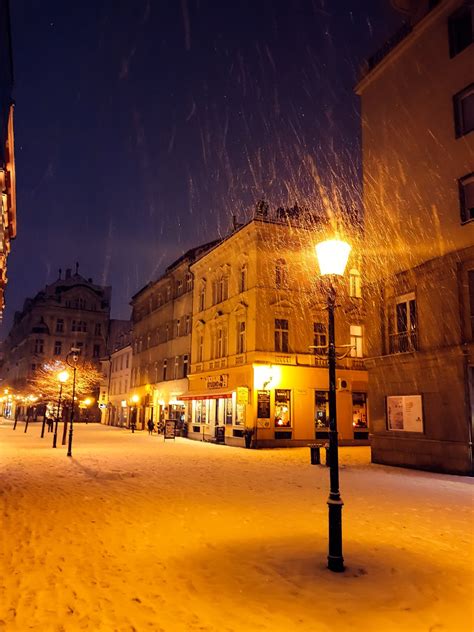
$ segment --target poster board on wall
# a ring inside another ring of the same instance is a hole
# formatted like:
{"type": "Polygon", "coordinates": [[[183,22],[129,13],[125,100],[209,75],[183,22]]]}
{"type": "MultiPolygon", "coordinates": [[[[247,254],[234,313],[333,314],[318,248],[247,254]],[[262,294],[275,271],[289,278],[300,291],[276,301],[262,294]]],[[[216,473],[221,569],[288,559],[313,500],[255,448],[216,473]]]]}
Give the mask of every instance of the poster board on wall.
{"type": "Polygon", "coordinates": [[[387,396],[386,401],[387,426],[388,430],[423,433],[423,416],[422,395],[407,395],[405,396],[387,396]]]}

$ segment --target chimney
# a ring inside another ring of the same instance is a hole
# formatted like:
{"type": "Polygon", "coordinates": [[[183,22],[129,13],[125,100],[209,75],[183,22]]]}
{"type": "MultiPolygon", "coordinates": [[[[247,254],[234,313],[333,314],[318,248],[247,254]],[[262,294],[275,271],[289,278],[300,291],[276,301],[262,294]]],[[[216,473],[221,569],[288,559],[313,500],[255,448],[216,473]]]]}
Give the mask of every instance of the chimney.
{"type": "Polygon", "coordinates": [[[59,270],[58,280],[61,280],[62,270],[60,267],[59,270]]]}
{"type": "Polygon", "coordinates": [[[65,274],[65,279],[69,279],[71,278],[71,274],[72,270],[69,268],[67,268],[65,274]]]}

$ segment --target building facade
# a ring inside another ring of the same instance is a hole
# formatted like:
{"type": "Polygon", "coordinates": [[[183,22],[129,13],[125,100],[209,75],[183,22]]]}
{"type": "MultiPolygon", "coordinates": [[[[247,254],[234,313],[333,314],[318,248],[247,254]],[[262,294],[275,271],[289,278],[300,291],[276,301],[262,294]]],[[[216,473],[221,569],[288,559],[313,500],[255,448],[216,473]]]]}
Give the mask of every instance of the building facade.
{"type": "Polygon", "coordinates": [[[81,350],[81,357],[98,365],[101,357],[106,354],[108,342],[111,332],[115,335],[115,325],[111,327],[110,312],[111,288],[98,285],[80,275],[77,265],[75,275],[69,268],[62,279],[61,270],[57,280],[40,291],[34,298],[25,300],[23,311],[15,313],[13,326],[2,346],[3,358],[0,374],[4,384],[14,389],[22,390],[34,375],[36,369],[45,362],[52,359],[65,361],[67,355],[73,345],[81,350]]]}
{"type": "MultiPolygon", "coordinates": [[[[236,230],[190,266],[194,279],[192,344],[188,394],[182,397],[188,404],[188,437],[197,440],[214,440],[238,446],[249,445],[265,447],[305,445],[311,440],[328,438],[328,394],[326,289],[321,285],[314,249],[315,242],[324,239],[324,223],[307,222],[296,214],[291,217],[277,213],[271,218],[266,211],[236,230]]],[[[363,314],[361,304],[360,272],[352,261],[338,291],[339,308],[336,312],[336,334],[340,352],[337,367],[338,390],[337,395],[339,435],[342,443],[367,442],[367,375],[364,364],[363,314]]]]}
{"type": "Polygon", "coordinates": [[[117,345],[113,352],[107,357],[101,360],[103,374],[104,378],[101,384],[99,406],[102,413],[100,422],[110,425],[124,427],[129,427],[130,415],[130,409],[129,394],[132,360],[132,348],[129,343],[130,337],[130,333],[123,337],[123,343],[117,345]]]}
{"type": "Polygon", "coordinates": [[[474,412],[474,50],[472,1],[444,0],[437,2],[405,2],[411,12],[409,22],[391,44],[370,60],[368,71],[355,90],[361,96],[367,287],[367,335],[372,458],[374,462],[465,474],[472,472],[472,433],[474,412]]]}
{"type": "Polygon", "coordinates": [[[11,36],[9,6],[8,0],[0,0],[0,319],[4,305],[4,292],[7,281],[7,260],[11,247],[11,240],[15,238],[17,230],[16,215],[16,190],[14,144],[13,112],[14,108],[12,96],[13,84],[13,66],[11,46],[11,36]]]}
{"type": "Polygon", "coordinates": [[[193,303],[193,279],[190,270],[190,265],[216,242],[213,242],[190,250],[167,268],[164,274],[158,279],[148,284],[132,297],[132,351],[131,388],[129,393],[130,413],[138,429],[144,429],[149,418],[158,423],[171,419],[180,423],[184,422],[186,406],[182,396],[186,394],[188,389],[187,377],[190,365],[192,315],[193,303]]]}

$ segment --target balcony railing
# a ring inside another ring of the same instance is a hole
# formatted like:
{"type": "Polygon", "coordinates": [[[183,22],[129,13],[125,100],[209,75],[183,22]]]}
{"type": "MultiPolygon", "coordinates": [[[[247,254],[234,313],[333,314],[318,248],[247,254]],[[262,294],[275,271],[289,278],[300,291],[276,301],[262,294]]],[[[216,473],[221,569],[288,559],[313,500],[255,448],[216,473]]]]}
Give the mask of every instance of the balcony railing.
{"type": "Polygon", "coordinates": [[[395,334],[391,334],[389,340],[389,353],[391,354],[411,352],[418,350],[418,339],[416,330],[411,332],[404,332],[395,334]]]}

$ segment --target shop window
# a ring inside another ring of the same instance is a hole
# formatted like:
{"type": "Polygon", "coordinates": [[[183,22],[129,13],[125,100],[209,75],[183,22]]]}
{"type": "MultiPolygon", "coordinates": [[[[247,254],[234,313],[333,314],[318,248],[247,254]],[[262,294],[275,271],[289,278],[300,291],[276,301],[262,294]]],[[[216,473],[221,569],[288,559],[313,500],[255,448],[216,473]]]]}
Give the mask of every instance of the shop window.
{"type": "Polygon", "coordinates": [[[288,320],[284,319],[275,319],[274,324],[275,324],[274,337],[275,352],[288,353],[289,351],[288,337],[289,333],[288,324],[288,320]]]}
{"type": "Polygon", "coordinates": [[[474,173],[470,173],[459,180],[460,209],[461,213],[461,222],[464,223],[474,220],[474,173]]]}
{"type": "Polygon", "coordinates": [[[350,297],[355,298],[361,298],[361,277],[359,271],[356,269],[351,269],[349,273],[349,293],[350,297]]]}
{"type": "Polygon", "coordinates": [[[64,319],[61,318],[60,320],[59,317],[56,321],[56,333],[63,333],[64,331],[64,319]]]}
{"type": "Polygon", "coordinates": [[[275,428],[286,428],[291,427],[291,391],[286,389],[275,389],[275,428]]]}
{"type": "Polygon", "coordinates": [[[390,353],[399,353],[417,350],[418,346],[417,317],[416,301],[414,293],[397,298],[394,314],[389,320],[389,347],[390,353]]]}
{"type": "Polygon", "coordinates": [[[367,429],[367,397],[366,393],[352,392],[352,416],[353,420],[352,424],[355,431],[359,429],[367,429]]]}
{"type": "Polygon", "coordinates": [[[313,323],[313,353],[320,355],[326,355],[328,351],[327,346],[327,335],[326,324],[319,322],[315,322],[317,323],[313,323]]]}
{"type": "Polygon", "coordinates": [[[363,334],[361,325],[350,325],[350,333],[351,355],[353,357],[363,357],[363,334]]]}
{"type": "Polygon", "coordinates": [[[474,10],[472,6],[464,6],[449,17],[448,22],[449,42],[450,56],[454,57],[474,42],[473,28],[474,15],[474,10]]]}
{"type": "Polygon", "coordinates": [[[245,353],[246,349],[246,324],[243,320],[237,323],[237,354],[241,354],[245,353]]]}
{"type": "Polygon", "coordinates": [[[231,398],[228,398],[224,400],[225,404],[225,424],[228,425],[232,425],[233,421],[233,402],[231,398]]]}
{"type": "Polygon", "coordinates": [[[453,97],[454,108],[455,128],[456,137],[460,137],[474,130],[474,82],[453,97]]]}
{"type": "Polygon", "coordinates": [[[55,341],[54,348],[54,355],[56,356],[60,356],[62,352],[62,342],[60,341],[55,341]]]}
{"type": "Polygon", "coordinates": [[[329,395],[328,391],[315,391],[315,426],[316,430],[321,429],[325,429],[329,428],[329,395]]]}

